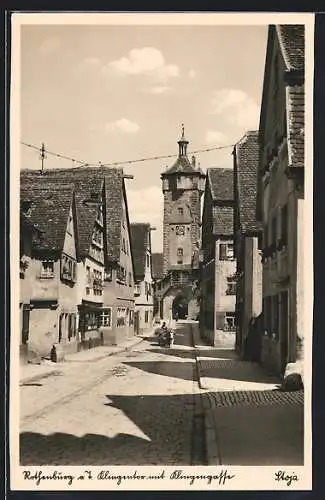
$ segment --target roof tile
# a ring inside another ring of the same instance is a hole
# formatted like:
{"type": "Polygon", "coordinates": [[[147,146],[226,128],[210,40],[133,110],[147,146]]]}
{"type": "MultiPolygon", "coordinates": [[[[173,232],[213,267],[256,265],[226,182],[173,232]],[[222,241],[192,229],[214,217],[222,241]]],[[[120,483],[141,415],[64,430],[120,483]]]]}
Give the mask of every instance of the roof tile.
{"type": "Polygon", "coordinates": [[[42,233],[40,237],[36,239],[33,246],[36,250],[57,251],[61,251],[63,248],[69,213],[73,197],[73,185],[68,186],[66,185],[56,186],[52,183],[46,181],[40,185],[39,181],[33,182],[29,179],[28,183],[21,182],[20,198],[22,202],[26,201],[30,201],[30,207],[28,211],[25,215],[30,222],[42,233]]]}
{"type": "Polygon", "coordinates": [[[288,70],[304,70],[304,56],[305,50],[304,25],[291,25],[277,25],[277,32],[281,48],[286,65],[288,70]]]}
{"type": "Polygon", "coordinates": [[[233,169],[217,168],[208,168],[207,173],[213,201],[233,201],[233,169]]]}
{"type": "Polygon", "coordinates": [[[152,275],[154,279],[159,279],[163,278],[164,273],[163,272],[163,253],[153,253],[152,256],[152,275]]]}
{"type": "Polygon", "coordinates": [[[131,242],[133,258],[134,262],[135,278],[137,280],[142,280],[145,274],[146,256],[146,252],[148,245],[150,242],[150,223],[132,223],[130,227],[131,231],[131,242]]]}
{"type": "Polygon", "coordinates": [[[241,141],[236,145],[236,162],[234,182],[237,189],[238,197],[234,202],[238,205],[240,221],[242,230],[252,230],[259,229],[260,225],[256,220],[256,207],[257,185],[257,176],[259,161],[259,151],[258,132],[254,131],[247,133],[241,141]]]}

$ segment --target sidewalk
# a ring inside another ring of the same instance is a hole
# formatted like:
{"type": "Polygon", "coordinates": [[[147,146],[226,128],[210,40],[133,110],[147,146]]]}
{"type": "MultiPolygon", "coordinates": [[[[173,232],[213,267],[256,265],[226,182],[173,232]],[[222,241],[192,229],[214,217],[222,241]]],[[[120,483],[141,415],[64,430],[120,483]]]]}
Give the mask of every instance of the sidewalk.
{"type": "Polygon", "coordinates": [[[71,366],[70,363],[79,362],[93,362],[98,361],[106,357],[114,355],[131,349],[143,341],[143,336],[135,336],[116,346],[100,346],[65,355],[65,360],[59,363],[55,363],[44,359],[39,365],[33,364],[28,364],[20,366],[20,384],[25,384],[32,383],[50,376],[62,374],[68,366],[71,366]]]}
{"type": "Polygon", "coordinates": [[[198,326],[193,324],[192,331],[199,377],[199,383],[202,390],[202,400],[205,417],[205,426],[208,465],[267,465],[290,466],[303,464],[304,420],[304,391],[286,392],[279,391],[280,379],[266,373],[259,364],[240,360],[233,349],[221,347],[211,347],[204,344],[199,335],[198,326]]]}

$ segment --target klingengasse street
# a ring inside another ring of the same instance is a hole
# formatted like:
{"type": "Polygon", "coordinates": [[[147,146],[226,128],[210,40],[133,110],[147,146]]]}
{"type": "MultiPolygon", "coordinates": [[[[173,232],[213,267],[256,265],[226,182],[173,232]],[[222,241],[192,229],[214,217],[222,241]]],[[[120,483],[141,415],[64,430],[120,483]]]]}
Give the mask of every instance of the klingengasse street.
{"type": "Polygon", "coordinates": [[[223,346],[215,348],[204,345],[196,335],[197,323],[189,322],[178,322],[174,347],[160,348],[154,335],[141,338],[125,351],[111,355],[106,347],[101,347],[68,356],[67,360],[41,378],[21,380],[21,465],[185,465],[228,464],[252,465],[299,464],[303,462],[303,392],[285,392],[278,391],[277,379],[266,375],[257,363],[247,363],[235,359],[233,348],[226,338],[223,346]],[[211,439],[211,429],[208,422],[212,416],[215,438],[211,439]]]}

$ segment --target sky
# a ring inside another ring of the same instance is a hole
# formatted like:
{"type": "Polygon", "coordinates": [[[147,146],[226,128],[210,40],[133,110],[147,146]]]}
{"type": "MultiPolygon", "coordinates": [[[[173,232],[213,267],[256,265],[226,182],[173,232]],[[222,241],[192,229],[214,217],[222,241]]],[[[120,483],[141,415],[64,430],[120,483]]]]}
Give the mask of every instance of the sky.
{"type": "MultiPolygon", "coordinates": [[[[234,144],[249,130],[258,129],[266,50],[267,26],[197,26],[25,25],[21,27],[21,141],[37,146],[43,142],[48,150],[90,163],[109,163],[177,153],[182,122],[189,142],[189,158],[194,150],[234,144]]],[[[152,248],[154,252],[162,251],[162,195],[160,174],[176,160],[170,158],[142,162],[124,166],[124,172],[135,177],[125,181],[131,222],[149,222],[158,229],[152,233],[152,248]]],[[[232,167],[231,148],[195,154],[203,171],[211,167],[232,167]]],[[[39,153],[33,149],[21,146],[21,168],[40,169],[39,153]]],[[[47,156],[44,165],[48,169],[74,166],[73,162],[47,156]]]]}

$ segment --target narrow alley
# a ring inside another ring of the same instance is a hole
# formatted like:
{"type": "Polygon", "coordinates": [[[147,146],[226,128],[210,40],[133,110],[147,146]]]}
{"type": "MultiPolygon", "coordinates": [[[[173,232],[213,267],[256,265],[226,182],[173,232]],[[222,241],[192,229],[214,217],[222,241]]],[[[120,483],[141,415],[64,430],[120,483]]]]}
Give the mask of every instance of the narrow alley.
{"type": "Polygon", "coordinates": [[[52,375],[37,381],[21,383],[21,422],[20,449],[22,465],[136,465],[209,465],[213,464],[270,465],[276,464],[299,465],[303,463],[303,391],[285,393],[278,390],[278,379],[267,375],[259,365],[238,360],[227,338],[223,339],[223,345],[214,348],[204,345],[197,336],[197,322],[178,322],[173,349],[159,347],[154,336],[145,338],[130,350],[89,363],[76,355],[73,361],[62,363],[52,375]]]}

